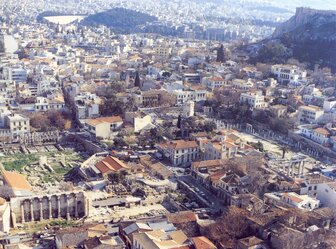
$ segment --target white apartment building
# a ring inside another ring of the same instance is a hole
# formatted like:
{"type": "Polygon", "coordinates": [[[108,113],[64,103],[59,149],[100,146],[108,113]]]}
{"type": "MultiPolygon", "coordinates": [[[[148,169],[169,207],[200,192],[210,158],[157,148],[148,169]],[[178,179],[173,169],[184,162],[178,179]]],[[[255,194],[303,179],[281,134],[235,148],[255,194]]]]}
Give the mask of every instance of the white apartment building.
{"type": "Polygon", "coordinates": [[[82,94],[75,97],[74,99],[76,111],[77,118],[80,119],[90,118],[94,118],[99,116],[99,109],[100,99],[96,94],[88,93],[82,93],[82,94]]]}
{"type": "Polygon", "coordinates": [[[205,78],[202,80],[202,84],[213,91],[214,90],[223,87],[223,86],[227,85],[227,81],[220,77],[208,77],[210,78],[205,78]]]}
{"type": "Polygon", "coordinates": [[[187,166],[191,165],[192,162],[197,160],[199,157],[199,148],[198,144],[194,141],[179,140],[175,140],[167,143],[161,144],[158,145],[158,149],[165,157],[169,159],[171,163],[175,166],[187,166]]]}
{"type": "Polygon", "coordinates": [[[233,87],[237,89],[246,90],[247,90],[251,89],[254,85],[254,84],[251,80],[251,79],[246,80],[248,81],[241,79],[234,79],[232,82],[233,87]]]}
{"type": "Polygon", "coordinates": [[[133,125],[134,131],[135,132],[139,132],[142,130],[150,129],[154,127],[154,126],[152,123],[152,118],[151,116],[141,112],[126,112],[125,115],[125,121],[130,123],[133,125]]]}
{"type": "Polygon", "coordinates": [[[50,98],[40,97],[36,97],[35,107],[35,111],[41,111],[56,110],[60,110],[64,108],[65,106],[65,104],[63,96],[59,95],[48,99],[50,98]]]}
{"type": "Polygon", "coordinates": [[[20,68],[13,68],[5,67],[4,69],[3,67],[3,72],[4,78],[11,81],[20,82],[25,82],[27,81],[28,73],[26,69],[20,68]]]}
{"type": "Polygon", "coordinates": [[[307,74],[307,72],[302,70],[298,67],[293,65],[273,65],[271,71],[276,77],[279,83],[284,84],[286,84],[293,81],[306,80],[307,74]]]}
{"type": "Polygon", "coordinates": [[[266,104],[264,100],[264,96],[258,93],[253,93],[247,92],[249,93],[242,93],[240,96],[240,103],[244,103],[248,105],[252,108],[265,108],[266,106],[266,104]]]}
{"type": "Polygon", "coordinates": [[[207,98],[207,91],[202,89],[198,90],[174,90],[172,93],[176,96],[176,100],[177,104],[182,104],[189,101],[199,102],[200,101],[205,101],[207,98]]]}
{"type": "Polygon", "coordinates": [[[266,193],[265,195],[265,199],[267,203],[274,203],[274,204],[290,206],[302,209],[312,210],[320,207],[320,200],[319,200],[314,197],[310,197],[308,194],[300,195],[294,192],[287,192],[285,193],[266,193]]]}
{"type": "Polygon", "coordinates": [[[11,114],[5,117],[5,127],[9,129],[11,133],[12,137],[16,138],[21,136],[30,132],[30,123],[29,118],[22,116],[24,115],[16,114],[11,114]]]}
{"type": "Polygon", "coordinates": [[[336,184],[332,180],[321,175],[317,175],[307,179],[302,185],[301,183],[300,195],[304,195],[305,194],[318,199],[320,202],[324,207],[328,207],[332,209],[336,209],[336,184]]]}
{"type": "Polygon", "coordinates": [[[319,144],[324,145],[328,143],[331,136],[331,134],[327,129],[319,127],[319,128],[312,129],[309,127],[305,126],[301,126],[300,129],[300,133],[304,136],[319,144]]]}
{"type": "Polygon", "coordinates": [[[300,106],[298,110],[298,121],[302,123],[316,123],[318,122],[322,119],[324,112],[320,107],[314,106],[300,106]]]}
{"type": "Polygon", "coordinates": [[[336,98],[327,98],[329,99],[325,99],[323,105],[323,110],[326,112],[333,112],[331,111],[336,110],[336,98]]]}
{"type": "Polygon", "coordinates": [[[104,117],[93,119],[89,119],[85,121],[85,126],[88,131],[93,134],[96,138],[109,139],[113,138],[117,131],[121,128],[123,124],[123,119],[119,116],[114,116],[110,117],[104,117]]]}

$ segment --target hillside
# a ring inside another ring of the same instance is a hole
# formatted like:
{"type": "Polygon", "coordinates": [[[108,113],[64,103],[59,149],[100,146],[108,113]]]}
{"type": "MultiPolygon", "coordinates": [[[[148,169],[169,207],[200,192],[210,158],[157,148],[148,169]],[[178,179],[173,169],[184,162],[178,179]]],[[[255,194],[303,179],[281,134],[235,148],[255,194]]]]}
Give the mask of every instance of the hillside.
{"type": "Polygon", "coordinates": [[[140,30],[143,25],[153,22],[157,21],[157,18],[143,13],[123,8],[115,8],[110,10],[92,15],[89,16],[82,21],[82,24],[87,25],[104,25],[112,29],[118,33],[127,33],[136,32],[140,30]]]}
{"type": "MultiPolygon", "coordinates": [[[[301,61],[309,64],[313,67],[316,63],[324,67],[331,67],[333,71],[336,71],[336,65],[335,61],[336,55],[336,11],[319,10],[315,10],[307,8],[297,8],[295,16],[294,16],[284,23],[277,27],[271,38],[262,42],[259,50],[253,60],[263,60],[260,56],[265,54],[263,50],[276,45],[278,47],[284,48],[291,52],[291,56],[301,61]]],[[[289,59],[287,58],[276,58],[279,59],[289,59]]],[[[269,60],[273,58],[266,58],[269,60]]]]}
{"type": "Polygon", "coordinates": [[[288,34],[292,37],[300,40],[304,39],[315,40],[331,40],[329,39],[336,40],[336,11],[320,10],[316,10],[308,8],[297,8],[294,16],[284,23],[279,26],[275,31],[272,38],[281,38],[283,35],[288,34]]]}

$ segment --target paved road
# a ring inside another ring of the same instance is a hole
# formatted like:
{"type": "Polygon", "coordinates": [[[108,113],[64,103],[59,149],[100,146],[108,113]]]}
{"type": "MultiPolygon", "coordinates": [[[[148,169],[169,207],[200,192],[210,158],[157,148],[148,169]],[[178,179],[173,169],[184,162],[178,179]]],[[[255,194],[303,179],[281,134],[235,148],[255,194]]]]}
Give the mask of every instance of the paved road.
{"type": "Polygon", "coordinates": [[[199,199],[205,198],[203,197],[191,188],[196,188],[205,193],[206,202],[208,203],[209,207],[214,209],[215,211],[224,210],[226,209],[220,201],[219,197],[218,197],[214,195],[207,189],[206,189],[204,185],[198,182],[190,175],[182,175],[184,176],[179,176],[178,179],[186,184],[190,187],[189,191],[191,191],[196,194],[199,199]]]}

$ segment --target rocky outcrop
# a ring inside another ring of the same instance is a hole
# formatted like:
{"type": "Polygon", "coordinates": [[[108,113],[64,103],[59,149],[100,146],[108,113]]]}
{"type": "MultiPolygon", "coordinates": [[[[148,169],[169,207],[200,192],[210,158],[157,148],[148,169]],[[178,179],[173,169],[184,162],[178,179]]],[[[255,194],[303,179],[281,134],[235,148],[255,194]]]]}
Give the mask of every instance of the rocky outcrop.
{"type": "Polygon", "coordinates": [[[297,31],[307,32],[311,33],[316,32],[315,36],[319,37],[317,32],[323,32],[330,31],[330,34],[336,36],[336,11],[328,10],[318,10],[302,7],[296,8],[296,14],[291,18],[276,29],[273,35],[273,38],[281,38],[284,34],[288,33],[292,33],[292,35],[300,36],[302,39],[302,33],[297,31]],[[322,28],[321,31],[317,29],[322,28]]]}

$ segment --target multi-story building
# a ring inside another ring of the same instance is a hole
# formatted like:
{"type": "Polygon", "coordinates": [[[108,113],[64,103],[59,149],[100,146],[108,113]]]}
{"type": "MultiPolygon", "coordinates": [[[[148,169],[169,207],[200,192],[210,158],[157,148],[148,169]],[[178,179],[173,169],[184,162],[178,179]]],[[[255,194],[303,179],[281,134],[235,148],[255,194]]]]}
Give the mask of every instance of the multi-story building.
{"type": "Polygon", "coordinates": [[[292,65],[273,65],[271,71],[276,77],[279,83],[283,84],[287,84],[293,81],[306,80],[307,72],[303,70],[302,71],[299,67],[292,65]]]}
{"type": "Polygon", "coordinates": [[[28,134],[30,131],[30,122],[29,118],[22,116],[24,115],[16,114],[11,114],[5,117],[5,128],[9,129],[11,134],[13,138],[17,138],[25,134],[28,134]]]}
{"type": "Polygon", "coordinates": [[[121,128],[123,124],[123,119],[119,116],[113,116],[111,117],[104,117],[93,119],[89,119],[85,121],[85,126],[88,131],[93,134],[96,138],[109,139],[113,138],[116,134],[117,131],[121,128]]]}
{"type": "Polygon", "coordinates": [[[264,96],[258,93],[252,93],[248,92],[250,93],[242,93],[240,96],[240,103],[243,103],[248,105],[252,108],[259,108],[257,109],[265,108],[266,104],[264,100],[264,96]]]}
{"type": "Polygon", "coordinates": [[[317,123],[322,119],[324,112],[320,107],[314,106],[300,106],[298,110],[298,121],[304,123],[317,123]]]}
{"type": "Polygon", "coordinates": [[[320,127],[314,129],[310,127],[307,127],[310,125],[304,126],[304,125],[300,127],[300,133],[304,136],[312,140],[317,143],[322,144],[320,145],[325,145],[329,143],[329,140],[331,136],[331,134],[327,129],[320,127]]]}
{"type": "Polygon", "coordinates": [[[220,88],[226,85],[227,85],[227,81],[220,77],[209,77],[211,78],[207,78],[203,79],[203,85],[207,87],[213,91],[216,89],[220,88]]]}
{"type": "Polygon", "coordinates": [[[13,68],[5,67],[3,70],[3,74],[5,79],[12,81],[19,82],[26,82],[27,80],[28,74],[26,69],[22,68],[13,68]]]}
{"type": "Polygon", "coordinates": [[[237,89],[244,90],[248,90],[254,87],[254,83],[249,78],[247,81],[242,79],[234,79],[232,82],[233,87],[237,89]]]}
{"type": "Polygon", "coordinates": [[[90,118],[94,118],[99,116],[99,110],[100,98],[95,94],[87,93],[83,93],[83,94],[76,96],[74,99],[76,114],[77,118],[80,119],[90,118]]]}
{"type": "Polygon", "coordinates": [[[156,56],[160,57],[169,58],[172,52],[172,48],[167,46],[159,46],[155,48],[155,52],[156,56]]]}
{"type": "Polygon", "coordinates": [[[204,89],[198,89],[194,90],[191,89],[187,90],[177,90],[173,91],[174,96],[175,94],[176,99],[176,103],[179,104],[179,105],[189,101],[196,101],[194,102],[205,101],[207,98],[207,91],[204,89]]]}
{"type": "Polygon", "coordinates": [[[158,150],[175,166],[187,166],[191,165],[192,162],[197,160],[199,157],[199,147],[197,143],[198,142],[193,141],[179,140],[175,140],[170,142],[158,145],[158,150]]]}
{"type": "Polygon", "coordinates": [[[56,97],[51,99],[43,97],[36,97],[35,107],[35,111],[41,111],[56,110],[60,110],[64,108],[65,106],[65,104],[63,96],[58,96],[56,97]]]}
{"type": "Polygon", "coordinates": [[[203,145],[204,151],[204,159],[207,160],[213,160],[220,159],[233,158],[237,153],[239,148],[240,147],[232,143],[224,141],[220,142],[216,141],[212,142],[213,141],[209,141],[203,145]]]}
{"type": "Polygon", "coordinates": [[[265,195],[265,199],[266,203],[271,204],[271,203],[277,205],[288,207],[295,207],[300,209],[304,209],[311,210],[318,208],[320,206],[320,202],[317,198],[311,197],[307,195],[300,195],[294,192],[286,192],[284,193],[266,193],[265,195]]]}

